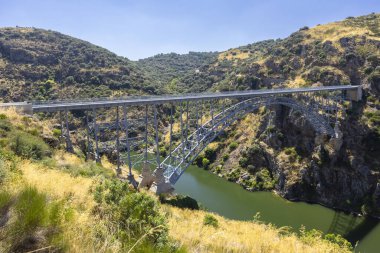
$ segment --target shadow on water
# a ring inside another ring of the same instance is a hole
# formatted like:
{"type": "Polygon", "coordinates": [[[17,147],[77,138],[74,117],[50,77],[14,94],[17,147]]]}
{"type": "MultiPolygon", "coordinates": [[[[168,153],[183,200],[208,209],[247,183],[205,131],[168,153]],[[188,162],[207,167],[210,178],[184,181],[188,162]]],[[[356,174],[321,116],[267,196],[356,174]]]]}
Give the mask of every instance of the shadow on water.
{"type": "Polygon", "coordinates": [[[327,233],[330,233],[344,235],[348,234],[349,232],[353,230],[357,223],[359,223],[362,218],[360,217],[355,216],[346,214],[342,212],[336,211],[334,215],[333,219],[327,233]]]}
{"type": "Polygon", "coordinates": [[[380,220],[374,218],[366,217],[365,217],[361,223],[360,223],[350,231],[349,232],[345,234],[345,239],[346,237],[348,241],[350,241],[354,246],[356,242],[361,241],[379,224],[380,220]]]}
{"type": "Polygon", "coordinates": [[[366,217],[361,217],[352,215],[348,215],[342,212],[336,211],[329,229],[327,233],[339,234],[343,236],[354,245],[359,241],[361,241],[379,224],[380,220],[374,218],[366,217]]]}

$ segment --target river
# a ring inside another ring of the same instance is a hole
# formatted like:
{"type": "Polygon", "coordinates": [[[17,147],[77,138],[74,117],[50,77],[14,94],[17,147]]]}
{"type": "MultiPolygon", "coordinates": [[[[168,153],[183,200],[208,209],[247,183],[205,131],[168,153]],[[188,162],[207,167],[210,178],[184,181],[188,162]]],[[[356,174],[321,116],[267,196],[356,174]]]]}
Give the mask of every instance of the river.
{"type": "Polygon", "coordinates": [[[325,233],[335,233],[343,235],[352,242],[360,241],[354,252],[375,253],[380,252],[380,225],[378,220],[349,215],[315,204],[309,204],[302,202],[291,202],[284,199],[271,192],[248,192],[238,185],[230,182],[195,166],[190,166],[175,185],[176,193],[187,195],[195,199],[210,211],[214,212],[231,219],[244,220],[252,219],[256,213],[260,212],[260,220],[266,223],[271,223],[279,227],[286,226],[291,226],[296,232],[303,224],[308,230],[314,228],[322,231],[325,233]]]}

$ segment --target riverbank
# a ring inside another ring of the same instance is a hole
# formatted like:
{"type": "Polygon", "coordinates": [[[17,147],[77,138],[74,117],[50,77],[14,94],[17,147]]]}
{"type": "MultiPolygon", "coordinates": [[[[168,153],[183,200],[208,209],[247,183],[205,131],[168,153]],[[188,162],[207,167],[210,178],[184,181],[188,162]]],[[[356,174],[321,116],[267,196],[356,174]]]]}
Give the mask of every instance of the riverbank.
{"type": "Polygon", "coordinates": [[[252,192],[244,190],[240,185],[226,180],[208,171],[191,165],[181,177],[175,186],[176,193],[187,195],[195,199],[210,211],[217,213],[227,218],[237,220],[250,221],[255,214],[260,213],[260,220],[267,224],[272,224],[278,227],[291,227],[295,233],[304,225],[307,229],[317,229],[325,233],[332,233],[345,235],[354,246],[358,243],[357,252],[376,252],[380,246],[380,242],[376,239],[380,236],[380,229],[379,220],[345,214],[317,204],[310,204],[303,202],[291,202],[271,192],[252,192]]]}

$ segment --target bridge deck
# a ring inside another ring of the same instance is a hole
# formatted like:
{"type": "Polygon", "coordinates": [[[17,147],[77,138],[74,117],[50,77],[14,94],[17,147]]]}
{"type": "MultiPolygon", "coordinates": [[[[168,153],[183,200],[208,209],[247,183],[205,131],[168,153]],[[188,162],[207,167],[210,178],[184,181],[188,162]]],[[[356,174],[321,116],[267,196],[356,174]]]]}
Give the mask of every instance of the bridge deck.
{"type": "Polygon", "coordinates": [[[36,101],[32,103],[33,112],[50,112],[68,110],[86,110],[98,108],[103,108],[120,106],[131,105],[161,104],[171,102],[202,100],[229,98],[238,98],[262,96],[275,95],[310,92],[333,91],[355,90],[359,88],[359,86],[344,85],[334,86],[310,87],[304,88],[282,89],[260,90],[237,91],[233,91],[214,93],[194,93],[175,95],[153,96],[149,96],[113,98],[91,100],[73,101],[74,100],[43,102],[45,101],[36,101]]]}

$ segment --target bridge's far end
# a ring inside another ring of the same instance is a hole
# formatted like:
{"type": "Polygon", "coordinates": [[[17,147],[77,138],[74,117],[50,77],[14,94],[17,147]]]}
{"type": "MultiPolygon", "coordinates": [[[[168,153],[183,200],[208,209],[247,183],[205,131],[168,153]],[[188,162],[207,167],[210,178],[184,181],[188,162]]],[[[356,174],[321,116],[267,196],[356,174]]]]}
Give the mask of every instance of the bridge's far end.
{"type": "Polygon", "coordinates": [[[357,89],[347,90],[347,99],[351,100],[352,101],[356,101],[356,102],[361,100],[362,98],[362,86],[358,86],[357,89]]]}

